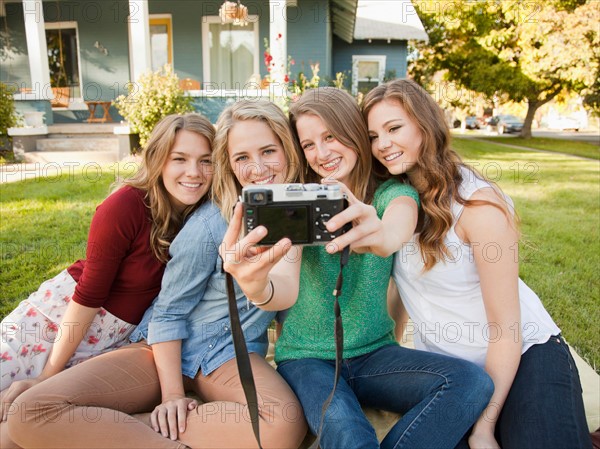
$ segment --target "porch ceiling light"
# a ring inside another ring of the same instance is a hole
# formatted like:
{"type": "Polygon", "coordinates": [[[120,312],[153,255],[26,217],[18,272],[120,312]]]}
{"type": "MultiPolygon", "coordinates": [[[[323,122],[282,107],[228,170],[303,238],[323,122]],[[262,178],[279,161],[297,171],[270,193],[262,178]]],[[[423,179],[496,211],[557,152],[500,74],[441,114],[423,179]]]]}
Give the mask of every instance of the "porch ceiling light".
{"type": "Polygon", "coordinates": [[[242,26],[247,25],[248,21],[248,11],[247,7],[241,4],[239,0],[236,2],[230,1],[225,1],[219,10],[219,15],[223,24],[230,24],[242,26]]]}

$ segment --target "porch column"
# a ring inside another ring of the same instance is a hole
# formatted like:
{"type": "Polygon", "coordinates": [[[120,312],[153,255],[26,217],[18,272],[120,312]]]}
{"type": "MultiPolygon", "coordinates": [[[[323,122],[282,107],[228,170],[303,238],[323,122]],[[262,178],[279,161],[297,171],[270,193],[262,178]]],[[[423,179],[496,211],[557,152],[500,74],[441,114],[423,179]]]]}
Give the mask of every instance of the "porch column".
{"type": "Polygon", "coordinates": [[[274,65],[270,73],[272,83],[277,87],[282,87],[284,83],[284,77],[286,73],[287,63],[287,18],[286,13],[287,0],[269,0],[270,23],[269,36],[269,41],[270,51],[273,58],[274,65]]]}
{"type": "Polygon", "coordinates": [[[143,73],[152,68],[149,23],[149,12],[147,0],[129,0],[130,16],[129,24],[130,44],[130,61],[132,81],[136,81],[143,73]]]}
{"type": "Polygon", "coordinates": [[[42,2],[41,0],[23,0],[23,5],[26,39],[30,70],[31,82],[32,90],[35,94],[37,99],[44,99],[48,100],[54,98],[50,86],[50,80],[48,58],[42,2]]]}

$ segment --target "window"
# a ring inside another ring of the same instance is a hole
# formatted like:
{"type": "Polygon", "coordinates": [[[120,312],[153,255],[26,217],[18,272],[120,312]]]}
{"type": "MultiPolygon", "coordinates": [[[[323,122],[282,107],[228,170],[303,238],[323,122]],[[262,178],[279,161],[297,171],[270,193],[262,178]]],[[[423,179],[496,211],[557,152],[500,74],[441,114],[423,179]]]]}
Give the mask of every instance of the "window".
{"type": "Polygon", "coordinates": [[[244,89],[246,85],[253,75],[259,73],[259,47],[258,16],[249,16],[249,23],[243,26],[228,24],[222,24],[220,18],[216,16],[204,16],[202,26],[203,52],[203,87],[208,85],[210,89],[244,89]]]}
{"type": "Polygon", "coordinates": [[[67,107],[70,99],[81,96],[78,35],[76,22],[49,22],[45,24],[49,69],[51,86],[56,97],[52,107],[67,107]]]}
{"type": "Polygon", "coordinates": [[[359,55],[353,55],[352,84],[352,90],[355,95],[359,92],[366,93],[383,82],[385,71],[386,59],[386,55],[359,55]]]}
{"type": "Polygon", "coordinates": [[[150,39],[152,66],[152,70],[155,71],[161,68],[166,64],[173,64],[172,55],[172,22],[170,16],[160,15],[152,15],[149,20],[150,24],[150,39]]]}

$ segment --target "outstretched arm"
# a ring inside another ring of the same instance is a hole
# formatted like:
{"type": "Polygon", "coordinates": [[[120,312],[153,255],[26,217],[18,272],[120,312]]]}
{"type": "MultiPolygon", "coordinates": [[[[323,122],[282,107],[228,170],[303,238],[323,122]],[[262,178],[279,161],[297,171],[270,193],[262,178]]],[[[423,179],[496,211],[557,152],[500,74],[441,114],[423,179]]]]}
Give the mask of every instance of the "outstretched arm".
{"type": "Polygon", "coordinates": [[[411,239],[416,227],[418,216],[418,206],[415,200],[409,196],[399,196],[389,202],[380,220],[375,207],[359,201],[345,185],[339,183],[349,202],[349,207],[331,218],[326,225],[329,232],[334,232],[341,228],[347,223],[352,223],[352,229],[338,237],[327,245],[327,251],[334,254],[349,245],[354,252],[361,253],[369,252],[382,257],[387,257],[399,250],[403,245],[411,239]]]}
{"type": "Polygon", "coordinates": [[[267,235],[268,230],[264,226],[260,226],[238,241],[242,225],[242,205],[238,204],[219,250],[223,263],[224,270],[233,276],[248,299],[256,305],[265,310],[285,310],[294,304],[298,295],[301,258],[301,248],[293,247],[289,239],[284,238],[271,247],[259,247],[255,245],[267,235]]]}

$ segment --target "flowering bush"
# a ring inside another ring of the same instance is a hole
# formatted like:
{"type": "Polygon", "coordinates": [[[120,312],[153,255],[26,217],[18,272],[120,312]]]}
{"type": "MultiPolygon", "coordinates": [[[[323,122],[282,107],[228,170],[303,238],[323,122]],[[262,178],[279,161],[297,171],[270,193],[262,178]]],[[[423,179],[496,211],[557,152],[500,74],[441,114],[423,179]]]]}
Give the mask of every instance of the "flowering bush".
{"type": "Polygon", "coordinates": [[[191,97],[185,96],[179,85],[179,81],[171,66],[167,64],[162,69],[142,75],[137,82],[128,84],[128,94],[119,96],[113,103],[119,112],[129,124],[132,132],[139,134],[140,144],[144,146],[156,124],[165,116],[176,113],[181,114],[193,111],[192,101],[191,97]]]}
{"type": "MultiPolygon", "coordinates": [[[[264,80],[267,84],[272,81],[271,77],[271,73],[276,67],[273,61],[273,57],[270,50],[269,40],[266,38],[264,38],[264,62],[267,72],[267,74],[264,80]]],[[[289,83],[291,79],[291,66],[295,64],[294,59],[288,54],[287,61],[287,65],[284,71],[284,77],[283,79],[284,83],[289,83]]],[[[277,41],[281,39],[282,35],[278,33],[277,41]]]]}

